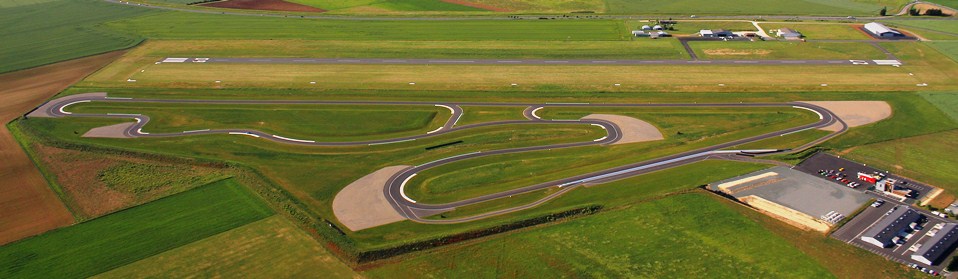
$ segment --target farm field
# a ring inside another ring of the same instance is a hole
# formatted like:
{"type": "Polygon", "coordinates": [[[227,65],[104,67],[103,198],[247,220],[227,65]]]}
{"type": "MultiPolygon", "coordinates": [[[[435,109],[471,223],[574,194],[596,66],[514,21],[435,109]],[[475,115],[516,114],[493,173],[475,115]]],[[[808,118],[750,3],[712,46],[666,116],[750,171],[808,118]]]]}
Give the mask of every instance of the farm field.
{"type": "Polygon", "coordinates": [[[224,180],[200,188],[69,227],[11,244],[0,248],[0,263],[4,278],[25,276],[48,277],[91,276],[221,232],[226,231],[274,214],[256,195],[231,180],[224,180]]]}
{"type": "Polygon", "coordinates": [[[318,243],[284,217],[276,215],[185,245],[97,275],[92,278],[173,277],[206,276],[211,277],[221,276],[226,277],[247,276],[275,278],[280,277],[309,277],[320,273],[329,278],[342,278],[355,277],[354,271],[341,262],[318,243]]]}
{"type": "Polygon", "coordinates": [[[930,46],[944,54],[953,60],[958,62],[958,41],[951,41],[947,42],[939,41],[934,42],[929,42],[930,46]]]}
{"type": "Polygon", "coordinates": [[[801,22],[772,22],[764,23],[758,24],[768,32],[770,36],[776,36],[776,32],[770,30],[777,30],[783,28],[790,28],[803,34],[809,40],[827,40],[831,39],[838,40],[866,40],[871,38],[861,31],[856,29],[853,25],[840,23],[827,23],[811,22],[807,23],[801,22]]]}
{"type": "Polygon", "coordinates": [[[779,42],[775,41],[757,42],[735,42],[713,41],[688,42],[700,59],[711,59],[715,60],[730,59],[783,59],[787,60],[802,59],[820,59],[824,60],[835,59],[854,59],[865,60],[886,58],[885,54],[868,44],[855,42],[839,43],[793,42],[779,42]]]}
{"type": "MultiPolygon", "coordinates": [[[[5,213],[0,220],[0,245],[19,239],[73,223],[76,219],[51,189],[33,161],[23,150],[11,132],[5,126],[0,128],[0,157],[4,158],[0,163],[0,193],[0,209],[5,213]]],[[[4,84],[0,91],[0,120],[5,124],[11,121],[40,104],[45,100],[121,55],[120,51],[44,66],[14,73],[0,74],[0,84],[4,84]]]]}
{"type": "Polygon", "coordinates": [[[796,249],[785,240],[765,230],[761,226],[701,193],[674,196],[584,218],[532,230],[495,237],[483,242],[408,258],[399,263],[370,270],[366,274],[375,277],[392,277],[406,273],[411,278],[416,276],[399,270],[415,270],[424,274],[436,274],[440,276],[477,278],[507,274],[517,277],[540,276],[553,277],[567,275],[614,277],[648,276],[659,277],[680,274],[699,277],[755,277],[798,278],[828,276],[828,271],[819,264],[796,249]],[[642,237],[637,237],[627,232],[641,232],[642,237]],[[708,266],[700,265],[701,261],[711,262],[708,266]]]}
{"type": "Polygon", "coordinates": [[[540,116],[549,119],[577,119],[590,113],[600,113],[630,116],[649,122],[659,128],[666,137],[665,141],[632,144],[602,148],[587,147],[570,149],[565,151],[541,151],[491,156],[449,164],[421,172],[409,182],[406,188],[408,195],[419,202],[432,203],[450,202],[498,192],[594,171],[685,151],[698,147],[755,135],[788,127],[793,127],[812,122],[813,117],[804,111],[793,111],[789,109],[710,109],[605,109],[591,110],[560,108],[547,108],[539,112],[540,116]],[[635,154],[621,159],[615,154],[635,154]]]}
{"type": "Polygon", "coordinates": [[[151,121],[144,130],[153,133],[175,133],[192,130],[211,129],[252,129],[288,137],[321,141],[352,141],[376,139],[386,139],[421,134],[443,126],[451,114],[447,109],[431,106],[369,106],[347,105],[240,105],[135,103],[131,104],[117,103],[91,103],[72,106],[70,110],[80,113],[136,113],[151,116],[151,121]],[[313,121],[300,121],[305,119],[313,121]]]}
{"type": "Polygon", "coordinates": [[[159,13],[149,9],[141,9],[106,3],[98,0],[57,0],[55,1],[34,1],[35,4],[8,6],[0,5],[0,26],[5,26],[0,32],[4,47],[0,49],[0,73],[40,66],[57,62],[131,47],[141,42],[143,37],[125,32],[118,32],[101,26],[105,22],[159,13]]]}

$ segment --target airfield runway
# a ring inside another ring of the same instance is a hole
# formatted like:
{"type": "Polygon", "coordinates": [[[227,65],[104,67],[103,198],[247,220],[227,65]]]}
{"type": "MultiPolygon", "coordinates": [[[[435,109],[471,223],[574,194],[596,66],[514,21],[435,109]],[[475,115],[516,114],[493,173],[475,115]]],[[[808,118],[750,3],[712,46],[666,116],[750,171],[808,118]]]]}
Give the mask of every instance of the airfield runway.
{"type": "Polygon", "coordinates": [[[597,125],[608,131],[605,137],[591,141],[473,152],[444,158],[405,169],[392,176],[384,186],[383,193],[393,208],[410,220],[425,223],[457,223],[470,221],[530,208],[556,197],[579,185],[602,183],[703,160],[712,157],[733,154],[778,154],[801,150],[722,150],[729,147],[793,133],[840,124],[842,128],[800,148],[805,148],[831,138],[847,130],[847,125],[830,110],[816,105],[798,102],[778,103],[691,103],[632,104],[548,103],[494,103],[472,102],[451,103],[435,102],[365,101],[272,100],[255,100],[141,99],[110,97],[105,93],[88,93],[68,96],[49,101],[32,112],[27,117],[85,117],[131,119],[136,121],[121,131],[125,137],[172,137],[217,134],[244,135],[287,144],[318,146],[340,146],[375,145],[405,142],[455,131],[487,126],[521,124],[597,125]],[[541,150],[616,143],[623,133],[616,124],[608,121],[593,119],[548,120],[540,118],[535,112],[542,107],[690,107],[710,108],[721,107],[737,108],[760,107],[777,107],[803,109],[816,113],[820,118],[817,122],[650,160],[595,172],[445,204],[424,204],[407,197],[403,191],[406,182],[418,172],[443,165],[484,156],[541,150]],[[74,113],[64,110],[68,106],[87,102],[160,103],[207,104],[294,104],[341,105],[345,104],[368,105],[416,105],[445,107],[451,111],[450,119],[440,128],[426,134],[390,139],[350,142],[322,142],[306,139],[294,139],[247,129],[209,129],[189,131],[178,133],[146,133],[141,130],[150,120],[148,116],[137,114],[90,114],[74,113]],[[550,187],[564,188],[554,194],[529,204],[464,218],[439,220],[424,219],[429,216],[464,206],[547,188],[550,187]],[[462,114],[461,105],[478,106],[527,106],[523,113],[527,120],[498,121],[453,127],[462,114]]]}
{"type": "MultiPolygon", "coordinates": [[[[368,65],[386,64],[401,65],[708,65],[712,64],[717,65],[890,65],[884,60],[634,60],[628,59],[624,60],[616,59],[587,60],[565,59],[391,59],[369,58],[214,58],[171,58],[158,61],[162,63],[225,63],[248,64],[345,64],[368,65]]],[[[894,60],[894,64],[901,64],[899,60],[894,60]]]]}

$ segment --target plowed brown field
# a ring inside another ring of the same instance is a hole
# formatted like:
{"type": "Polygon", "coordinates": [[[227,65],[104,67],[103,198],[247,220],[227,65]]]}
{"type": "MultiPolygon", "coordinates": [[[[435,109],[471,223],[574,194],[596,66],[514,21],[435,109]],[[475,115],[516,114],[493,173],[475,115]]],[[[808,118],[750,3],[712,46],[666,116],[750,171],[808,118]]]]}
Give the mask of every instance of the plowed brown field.
{"type": "Polygon", "coordinates": [[[257,10],[282,11],[305,12],[325,12],[325,10],[305,5],[283,1],[284,0],[230,0],[226,1],[217,2],[200,5],[204,6],[222,8],[242,9],[257,10]]]}
{"type": "MultiPolygon", "coordinates": [[[[0,130],[0,171],[0,236],[0,245],[56,228],[68,225],[74,222],[73,216],[50,188],[44,178],[4,125],[0,130]]],[[[122,55],[124,53],[118,51],[0,75],[0,115],[0,120],[5,124],[39,105],[47,99],[122,55]]]]}

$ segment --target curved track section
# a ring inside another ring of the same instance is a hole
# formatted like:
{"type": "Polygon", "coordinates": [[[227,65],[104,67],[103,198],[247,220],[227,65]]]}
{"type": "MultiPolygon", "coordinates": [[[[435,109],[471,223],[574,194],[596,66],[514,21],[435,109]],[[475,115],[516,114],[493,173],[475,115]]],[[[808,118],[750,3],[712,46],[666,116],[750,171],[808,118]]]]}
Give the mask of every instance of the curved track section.
{"type": "Polygon", "coordinates": [[[404,142],[477,127],[516,124],[582,124],[599,126],[606,130],[608,136],[590,141],[473,152],[444,158],[407,168],[390,177],[383,189],[383,194],[392,207],[407,219],[423,223],[458,223],[472,221],[535,207],[572,190],[577,186],[603,183],[712,158],[738,154],[754,156],[796,152],[822,142],[846,131],[848,127],[837,115],[825,108],[811,104],[798,102],[780,103],[711,103],[613,104],[565,103],[489,103],[473,102],[449,103],[382,101],[383,102],[291,100],[188,100],[112,98],[103,93],[89,93],[58,98],[43,105],[28,116],[35,117],[88,117],[133,119],[137,122],[123,130],[124,136],[133,138],[144,137],[173,137],[212,134],[227,134],[251,136],[280,143],[313,146],[343,146],[374,145],[404,142]],[[538,112],[545,107],[621,107],[642,108],[665,107],[712,108],[722,107],[729,108],[779,107],[810,110],[818,115],[819,121],[809,124],[680,153],[599,171],[444,204],[428,204],[420,203],[407,196],[404,189],[409,180],[420,172],[443,165],[480,157],[504,154],[614,143],[622,138],[621,128],[611,122],[597,119],[549,120],[541,118],[538,112]],[[305,139],[295,139],[248,129],[209,129],[189,131],[178,133],[148,133],[141,130],[150,120],[148,116],[137,114],[90,114],[72,113],[64,109],[71,105],[86,102],[157,103],[208,104],[306,104],[329,105],[424,105],[448,108],[452,115],[443,126],[425,134],[389,139],[349,142],[321,142],[305,139]],[[432,220],[425,217],[452,210],[456,208],[548,188],[559,187],[559,191],[532,203],[458,219],[432,220]],[[790,150],[723,150],[730,147],[808,130],[822,128],[838,123],[841,129],[796,149],[790,150]],[[460,105],[479,106],[527,106],[522,114],[529,120],[516,120],[480,123],[454,127],[463,112],[460,105]]]}

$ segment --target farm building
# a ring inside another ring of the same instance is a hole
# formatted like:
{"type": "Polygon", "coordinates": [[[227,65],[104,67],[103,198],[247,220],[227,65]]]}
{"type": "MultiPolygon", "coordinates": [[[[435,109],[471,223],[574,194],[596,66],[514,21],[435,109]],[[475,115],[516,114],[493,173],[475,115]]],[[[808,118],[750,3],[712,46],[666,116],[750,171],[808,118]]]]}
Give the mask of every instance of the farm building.
{"type": "Polygon", "coordinates": [[[647,37],[651,36],[651,34],[642,30],[636,30],[632,31],[633,36],[638,37],[647,37]]]}
{"type": "Polygon", "coordinates": [[[916,211],[906,206],[900,206],[885,216],[875,225],[861,236],[862,241],[884,248],[892,246],[900,238],[902,233],[909,229],[910,224],[917,222],[922,218],[922,215],[916,211]]]}
{"type": "Polygon", "coordinates": [[[700,30],[699,34],[700,34],[701,37],[710,38],[731,37],[735,35],[730,31],[722,29],[718,29],[716,30],[700,30]]]}
{"type": "Polygon", "coordinates": [[[904,37],[903,34],[888,27],[880,23],[872,22],[864,25],[864,29],[878,37],[904,37]]]}
{"type": "Polygon", "coordinates": [[[929,265],[933,265],[940,262],[940,260],[947,256],[958,241],[958,225],[951,223],[947,223],[936,234],[925,242],[911,257],[915,261],[929,265]]]}
{"type": "Polygon", "coordinates": [[[799,32],[790,28],[780,28],[778,32],[778,36],[782,37],[788,40],[798,40],[800,39],[804,36],[799,32]]]}
{"type": "Polygon", "coordinates": [[[656,25],[651,28],[654,30],[663,30],[663,27],[660,25],[656,25]]]}
{"type": "Polygon", "coordinates": [[[653,28],[648,25],[643,25],[641,28],[641,30],[653,30],[651,29],[653,28]]]}

